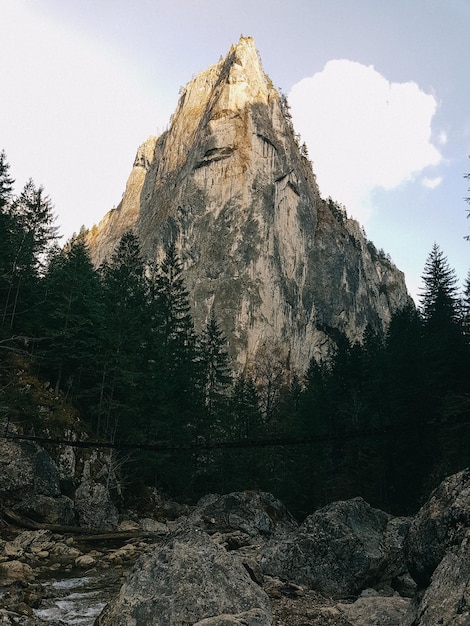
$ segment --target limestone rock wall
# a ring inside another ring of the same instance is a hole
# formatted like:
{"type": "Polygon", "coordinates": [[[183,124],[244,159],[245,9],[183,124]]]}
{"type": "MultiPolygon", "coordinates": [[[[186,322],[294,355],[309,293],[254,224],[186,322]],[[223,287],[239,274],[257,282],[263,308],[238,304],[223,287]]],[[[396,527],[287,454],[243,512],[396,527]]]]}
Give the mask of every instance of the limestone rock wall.
{"type": "Polygon", "coordinates": [[[160,261],[168,240],[175,239],[184,268],[197,330],[202,327],[212,306],[228,338],[231,352],[242,369],[263,345],[282,345],[284,358],[302,370],[313,356],[318,359],[326,357],[330,349],[329,328],[340,328],[353,340],[360,339],[368,322],[377,328],[390,320],[391,313],[408,300],[403,274],[385,259],[372,256],[358,224],[342,215],[332,204],[321,199],[310,162],[303,154],[292,126],[285,98],[277,92],[263,70],[253,39],[243,37],[230,50],[226,58],[193,79],[182,92],[168,131],[157,139],[151,138],[139,149],[122,202],[91,231],[89,241],[94,261],[98,265],[111,254],[125,230],[134,228],[140,239],[145,258],[160,261]]]}

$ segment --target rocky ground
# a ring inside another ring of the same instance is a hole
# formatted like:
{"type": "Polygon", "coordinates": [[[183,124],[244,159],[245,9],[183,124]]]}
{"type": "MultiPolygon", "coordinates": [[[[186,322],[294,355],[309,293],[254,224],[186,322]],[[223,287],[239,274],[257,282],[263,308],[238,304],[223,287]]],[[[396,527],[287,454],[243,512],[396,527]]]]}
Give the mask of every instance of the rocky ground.
{"type": "MultiPolygon", "coordinates": [[[[45,530],[24,530],[16,526],[3,524],[0,545],[0,624],[20,624],[27,626],[40,623],[39,612],[50,605],[52,599],[60,599],[62,593],[48,583],[53,580],[84,576],[103,580],[117,593],[126,580],[128,573],[139,557],[151,553],[165,535],[170,534],[174,523],[164,524],[154,522],[154,533],[125,540],[116,533],[108,540],[105,535],[92,541],[86,536],[69,536],[45,530]]],[[[325,623],[348,624],[344,620],[339,622],[340,614],[334,607],[334,602],[313,591],[306,590],[302,586],[286,583],[277,578],[265,577],[259,571],[257,579],[271,600],[274,624],[305,625],[312,617],[325,616],[325,623]]],[[[243,534],[231,533],[224,535],[220,533],[213,537],[216,543],[223,545],[226,549],[248,539],[243,534]]],[[[122,522],[119,529],[123,537],[150,525],[149,519],[141,521],[140,527],[130,520],[122,522]]],[[[260,546],[251,545],[242,550],[245,561],[254,556],[260,546]]]]}
{"type": "MultiPolygon", "coordinates": [[[[165,549],[173,537],[178,536],[182,550],[179,556],[189,576],[195,576],[188,564],[191,550],[196,546],[198,551],[203,552],[213,547],[216,552],[228,556],[227,574],[233,587],[226,592],[240,599],[242,609],[248,595],[241,588],[251,584],[261,602],[261,607],[252,607],[251,611],[239,611],[240,621],[227,617],[225,622],[218,620],[212,624],[272,624],[276,626],[305,626],[309,624],[335,624],[342,626],[358,623],[349,621],[347,616],[354,605],[351,598],[344,598],[341,603],[305,586],[264,574],[258,564],[267,537],[273,534],[274,529],[295,530],[296,524],[282,506],[267,494],[256,502],[242,494],[232,494],[232,497],[206,498],[206,503],[194,509],[190,515],[163,522],[148,518],[136,522],[129,519],[121,522],[117,532],[92,536],[55,533],[48,530],[25,530],[11,524],[3,523],[0,544],[0,624],[20,624],[30,626],[43,623],[38,615],[55,600],[60,599],[61,592],[48,583],[53,580],[85,576],[102,580],[118,594],[119,589],[125,582],[139,558],[144,562],[165,549]],[[266,507],[267,503],[276,505],[276,524],[267,514],[255,507],[266,507]],[[239,561],[238,578],[235,572],[239,561]]],[[[367,602],[369,613],[373,602],[386,605],[388,613],[392,604],[399,604],[395,611],[402,612],[409,601],[398,598],[398,594],[389,589],[379,593],[370,589],[361,600],[367,602]]],[[[213,592],[219,602],[221,594],[220,568],[214,582],[213,592]]],[[[205,555],[201,562],[209,570],[205,555]]],[[[174,543],[167,553],[167,558],[174,547],[174,543]]],[[[189,596],[191,605],[195,598],[189,596]]]]}
{"type": "Polygon", "coordinates": [[[34,530],[21,528],[4,508],[0,529],[0,624],[29,626],[47,623],[53,626],[70,623],[59,616],[42,621],[52,603],[64,592],[50,581],[77,577],[95,581],[100,602],[82,623],[100,626],[192,626],[377,626],[433,626],[437,624],[461,626],[470,625],[470,473],[468,469],[448,478],[433,493],[414,518],[397,518],[373,508],[360,498],[334,503],[310,515],[300,526],[280,502],[268,493],[250,492],[206,496],[192,509],[160,502],[151,515],[142,519],[136,512],[116,513],[111,525],[104,520],[100,531],[47,524],[34,530]]]}
{"type": "Polygon", "coordinates": [[[49,606],[53,598],[58,599],[66,593],[53,585],[53,581],[70,579],[74,577],[89,577],[103,580],[103,584],[113,588],[117,591],[124,581],[126,573],[138,557],[149,549],[150,543],[145,539],[134,539],[128,542],[104,539],[100,542],[88,541],[86,537],[66,535],[44,530],[23,530],[12,525],[4,526],[0,546],[0,624],[22,624],[26,625],[42,623],[35,612],[49,606]]]}

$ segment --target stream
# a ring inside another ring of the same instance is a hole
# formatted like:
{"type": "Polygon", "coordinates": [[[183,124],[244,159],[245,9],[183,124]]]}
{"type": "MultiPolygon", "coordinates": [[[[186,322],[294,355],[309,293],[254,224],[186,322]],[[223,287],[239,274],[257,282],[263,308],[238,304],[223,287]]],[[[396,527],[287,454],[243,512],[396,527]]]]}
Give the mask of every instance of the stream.
{"type": "Polygon", "coordinates": [[[45,593],[39,607],[34,609],[34,615],[38,625],[59,626],[73,625],[92,626],[96,618],[101,612],[105,605],[116,596],[123,582],[121,575],[109,570],[95,572],[84,576],[59,577],[42,582],[45,593]]]}

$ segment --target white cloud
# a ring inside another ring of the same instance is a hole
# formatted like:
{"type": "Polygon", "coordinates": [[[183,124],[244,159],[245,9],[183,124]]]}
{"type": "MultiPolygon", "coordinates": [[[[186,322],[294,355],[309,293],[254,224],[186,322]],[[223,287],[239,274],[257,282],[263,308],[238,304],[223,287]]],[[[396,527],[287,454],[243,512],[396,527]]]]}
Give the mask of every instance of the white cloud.
{"type": "Polygon", "coordinates": [[[448,136],[446,132],[444,131],[440,131],[438,138],[438,141],[440,145],[444,145],[447,144],[448,140],[448,136]]]}
{"type": "Polygon", "coordinates": [[[322,196],[329,196],[345,205],[349,213],[364,224],[371,215],[370,194],[374,188],[392,189],[407,181],[414,179],[425,167],[438,165],[442,158],[440,152],[431,142],[431,122],[437,107],[436,98],[423,92],[415,82],[391,83],[372,67],[348,60],[331,60],[325,66],[323,71],[294,85],[289,95],[294,125],[308,147],[322,196]]]}
{"type": "Polygon", "coordinates": [[[442,182],[442,177],[438,177],[432,178],[426,177],[421,180],[423,186],[429,189],[434,189],[438,187],[442,182]]]}

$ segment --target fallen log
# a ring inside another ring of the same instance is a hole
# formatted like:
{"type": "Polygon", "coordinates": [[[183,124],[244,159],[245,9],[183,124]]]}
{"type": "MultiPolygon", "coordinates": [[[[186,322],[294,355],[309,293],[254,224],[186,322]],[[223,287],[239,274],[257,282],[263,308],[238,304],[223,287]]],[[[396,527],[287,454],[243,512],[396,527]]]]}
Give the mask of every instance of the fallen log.
{"type": "Polygon", "coordinates": [[[96,541],[113,540],[122,541],[137,538],[156,537],[161,536],[157,533],[145,532],[141,530],[119,531],[115,531],[103,532],[98,529],[85,528],[78,526],[73,526],[43,523],[21,516],[11,510],[5,509],[1,512],[5,520],[22,528],[33,530],[48,530],[55,533],[66,535],[80,535],[76,539],[82,541],[88,541],[92,542],[96,541]]]}
{"type": "Polygon", "coordinates": [[[33,530],[47,530],[62,534],[78,534],[89,533],[91,529],[85,529],[78,526],[71,526],[55,524],[43,523],[19,515],[13,511],[4,508],[1,515],[10,523],[12,523],[22,528],[33,530]]]}

